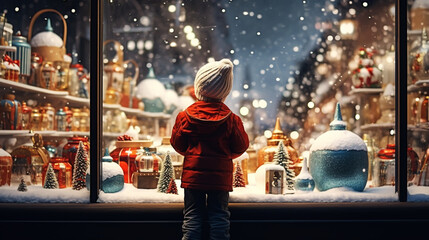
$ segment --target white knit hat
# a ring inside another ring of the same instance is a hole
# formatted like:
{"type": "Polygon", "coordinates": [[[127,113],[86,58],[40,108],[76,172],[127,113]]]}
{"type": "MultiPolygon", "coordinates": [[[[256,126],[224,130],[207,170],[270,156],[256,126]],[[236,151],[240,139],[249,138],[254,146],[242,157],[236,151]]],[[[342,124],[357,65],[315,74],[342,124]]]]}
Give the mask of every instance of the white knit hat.
{"type": "Polygon", "coordinates": [[[233,63],[228,59],[221,59],[223,60],[208,63],[199,69],[197,73],[195,78],[194,85],[195,94],[198,100],[207,101],[222,101],[226,99],[232,88],[233,82],[233,63]]]}

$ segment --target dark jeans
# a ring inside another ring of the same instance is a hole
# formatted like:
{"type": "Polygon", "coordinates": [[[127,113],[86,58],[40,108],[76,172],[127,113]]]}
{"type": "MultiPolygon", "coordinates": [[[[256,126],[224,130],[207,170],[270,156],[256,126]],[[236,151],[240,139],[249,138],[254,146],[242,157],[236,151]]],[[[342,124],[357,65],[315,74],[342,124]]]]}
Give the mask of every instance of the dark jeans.
{"type": "Polygon", "coordinates": [[[229,193],[228,191],[206,191],[190,189],[184,189],[185,196],[184,199],[184,219],[182,227],[183,235],[182,240],[192,239],[191,240],[202,238],[202,233],[203,223],[206,216],[210,227],[210,239],[229,239],[230,237],[229,233],[230,225],[229,219],[230,217],[230,213],[228,209],[229,193]]]}

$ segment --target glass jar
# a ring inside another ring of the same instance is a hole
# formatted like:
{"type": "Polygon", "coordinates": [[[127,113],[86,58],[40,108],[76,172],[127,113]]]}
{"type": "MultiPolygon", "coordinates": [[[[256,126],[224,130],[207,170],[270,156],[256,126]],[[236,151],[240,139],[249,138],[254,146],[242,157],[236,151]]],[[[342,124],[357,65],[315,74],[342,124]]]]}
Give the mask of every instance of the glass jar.
{"type": "Polygon", "coordinates": [[[65,112],[64,112],[62,108],[59,108],[57,112],[56,113],[56,130],[59,131],[66,131],[66,117],[67,117],[65,112]]]}
{"type": "Polygon", "coordinates": [[[72,126],[71,131],[80,131],[81,129],[81,125],[80,127],[81,119],[80,121],[81,115],[81,110],[78,108],[73,108],[72,111],[72,126]]]}
{"type": "Polygon", "coordinates": [[[83,137],[76,136],[69,138],[68,137],[68,141],[66,145],[64,145],[62,152],[62,157],[63,157],[69,162],[72,167],[72,169],[74,168],[75,160],[75,159],[79,145],[79,142],[82,141],[86,151],[89,153],[89,142],[87,137],[83,137]]]}
{"type": "MultiPolygon", "coordinates": [[[[65,188],[72,187],[72,167],[70,163],[63,157],[54,157],[50,159],[50,162],[52,166],[58,182],[59,188],[65,188]]],[[[49,164],[45,164],[43,167],[42,176],[42,181],[44,184],[47,169],[49,164]]]]}
{"type": "Polygon", "coordinates": [[[35,131],[40,131],[42,128],[42,116],[40,112],[39,113],[39,109],[35,108],[32,110],[31,117],[31,121],[30,128],[35,131]]]}
{"type": "Polygon", "coordinates": [[[85,108],[81,109],[80,118],[80,131],[87,132],[90,130],[90,118],[89,120],[90,114],[89,109],[87,107],[83,107],[85,108]]]}
{"type": "Polygon", "coordinates": [[[46,103],[44,107],[43,106],[44,112],[44,114],[42,118],[42,122],[43,122],[46,129],[43,130],[54,130],[55,128],[55,110],[50,103],[46,103]]]}
{"type": "Polygon", "coordinates": [[[65,124],[66,126],[65,131],[72,131],[72,125],[73,113],[71,109],[69,107],[65,106],[64,109],[64,111],[66,115],[65,120],[65,124]]]}
{"type": "Polygon", "coordinates": [[[31,118],[32,108],[25,103],[27,102],[22,102],[22,110],[21,121],[22,129],[25,130],[30,130],[31,120],[31,118]]]}
{"type": "Polygon", "coordinates": [[[135,141],[116,141],[116,147],[110,154],[114,162],[118,163],[122,169],[124,173],[124,183],[132,183],[132,175],[134,172],[138,172],[138,163],[136,160],[137,155],[144,152],[143,148],[147,148],[151,146],[153,142],[150,140],[139,140],[135,141]]]}

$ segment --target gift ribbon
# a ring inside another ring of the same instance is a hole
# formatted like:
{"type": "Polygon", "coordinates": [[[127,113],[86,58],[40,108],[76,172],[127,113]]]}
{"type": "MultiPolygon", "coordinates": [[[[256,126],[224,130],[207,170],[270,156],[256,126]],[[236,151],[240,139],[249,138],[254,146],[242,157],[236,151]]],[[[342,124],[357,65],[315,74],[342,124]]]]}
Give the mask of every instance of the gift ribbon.
{"type": "Polygon", "coordinates": [[[18,65],[20,64],[19,60],[14,60],[10,58],[11,57],[6,54],[3,59],[4,61],[8,63],[8,64],[13,66],[14,65],[20,66],[18,65]]]}

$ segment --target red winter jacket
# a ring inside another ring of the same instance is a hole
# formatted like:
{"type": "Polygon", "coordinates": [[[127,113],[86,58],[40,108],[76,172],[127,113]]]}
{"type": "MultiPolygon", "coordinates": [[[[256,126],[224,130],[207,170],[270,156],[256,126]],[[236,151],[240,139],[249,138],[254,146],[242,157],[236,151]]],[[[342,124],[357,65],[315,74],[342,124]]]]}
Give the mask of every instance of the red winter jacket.
{"type": "Polygon", "coordinates": [[[179,113],[173,128],[170,142],[176,151],[185,156],[183,166],[183,170],[181,182],[181,187],[185,188],[205,190],[215,190],[232,191],[233,169],[232,159],[236,158],[247,150],[249,143],[248,137],[244,129],[241,119],[230,110],[226,105],[221,102],[211,102],[197,101],[184,111],[179,113]]]}

